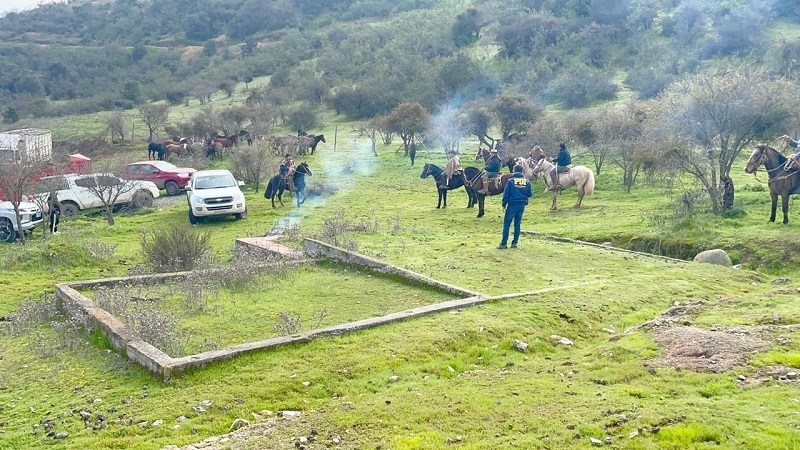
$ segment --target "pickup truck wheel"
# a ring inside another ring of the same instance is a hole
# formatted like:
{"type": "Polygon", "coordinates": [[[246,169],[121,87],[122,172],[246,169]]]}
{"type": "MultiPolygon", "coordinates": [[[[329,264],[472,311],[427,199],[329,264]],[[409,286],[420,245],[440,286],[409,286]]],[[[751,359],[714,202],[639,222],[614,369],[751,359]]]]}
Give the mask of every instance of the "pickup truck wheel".
{"type": "Polygon", "coordinates": [[[136,208],[150,207],[153,205],[154,199],[153,195],[150,191],[144,190],[140,190],[134,194],[132,201],[133,206],[136,208]]]}
{"type": "Polygon", "coordinates": [[[3,217],[0,220],[0,241],[8,243],[14,242],[16,238],[16,231],[15,231],[11,221],[7,218],[3,217]]]}
{"type": "Polygon", "coordinates": [[[176,182],[172,181],[166,181],[164,187],[165,191],[168,196],[174,196],[179,194],[180,192],[180,188],[179,186],[176,182]]]}
{"type": "Polygon", "coordinates": [[[195,225],[199,223],[199,218],[194,215],[191,209],[190,209],[188,213],[189,220],[192,225],[195,225]]]}
{"type": "Polygon", "coordinates": [[[73,218],[78,216],[80,210],[76,203],[69,202],[62,202],[60,209],[61,213],[64,217],[73,218]]]}

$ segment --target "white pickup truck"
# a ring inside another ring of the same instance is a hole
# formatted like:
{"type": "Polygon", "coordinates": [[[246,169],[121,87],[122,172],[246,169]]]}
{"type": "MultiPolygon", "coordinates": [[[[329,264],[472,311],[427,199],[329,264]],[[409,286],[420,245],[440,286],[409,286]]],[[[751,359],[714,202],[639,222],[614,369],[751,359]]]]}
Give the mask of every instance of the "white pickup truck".
{"type": "Polygon", "coordinates": [[[135,180],[125,180],[110,173],[97,173],[80,175],[74,174],[44,177],[37,182],[36,196],[40,199],[42,204],[46,204],[51,191],[56,188],[62,216],[67,217],[76,217],[81,210],[102,207],[106,204],[121,205],[129,204],[138,207],[147,207],[152,206],[154,198],[159,197],[159,190],[155,184],[149,181],[135,180]]]}
{"type": "Polygon", "coordinates": [[[19,206],[19,210],[21,221],[21,229],[18,229],[15,211],[11,202],[5,201],[0,203],[0,242],[5,242],[9,243],[14,241],[20,233],[28,233],[43,222],[43,214],[41,209],[35,203],[27,202],[21,202],[19,206]]]}

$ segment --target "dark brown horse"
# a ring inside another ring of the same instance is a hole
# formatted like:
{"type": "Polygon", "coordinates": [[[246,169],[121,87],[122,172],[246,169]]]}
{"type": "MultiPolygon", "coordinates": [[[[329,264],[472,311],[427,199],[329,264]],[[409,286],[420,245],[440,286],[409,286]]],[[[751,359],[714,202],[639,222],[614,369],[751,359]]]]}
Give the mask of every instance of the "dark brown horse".
{"type": "Polygon", "coordinates": [[[783,217],[783,224],[788,224],[788,205],[790,195],[800,194],[800,172],[793,170],[786,171],[784,168],[786,158],[776,150],[766,145],[762,144],[757,146],[748,160],[744,169],[746,173],[753,174],[756,172],[759,166],[764,165],[767,171],[769,179],[768,184],[770,190],[771,202],[771,209],[770,222],[775,222],[778,196],[781,196],[783,217]]]}
{"type": "Polygon", "coordinates": [[[320,142],[326,143],[325,136],[321,134],[316,136],[308,135],[299,136],[297,140],[298,150],[299,155],[305,155],[307,150],[310,149],[310,154],[313,155],[317,145],[320,142]]]}
{"type": "Polygon", "coordinates": [[[478,218],[483,217],[485,212],[484,207],[486,195],[491,196],[503,193],[506,183],[513,174],[508,174],[502,175],[499,180],[495,179],[489,179],[488,182],[489,186],[485,193],[482,193],[484,186],[483,176],[485,172],[481,171],[474,176],[467,179],[467,181],[473,190],[477,199],[477,203],[479,207],[478,218]]]}
{"type": "Polygon", "coordinates": [[[439,198],[437,209],[442,208],[446,208],[447,204],[447,192],[454,189],[464,186],[468,195],[468,208],[473,207],[477,200],[474,192],[468,183],[465,183],[466,180],[475,177],[479,175],[480,170],[473,167],[468,167],[463,169],[461,175],[454,175],[445,185],[445,171],[433,164],[426,163],[422,172],[419,178],[424,179],[431,176],[436,183],[439,198]]]}

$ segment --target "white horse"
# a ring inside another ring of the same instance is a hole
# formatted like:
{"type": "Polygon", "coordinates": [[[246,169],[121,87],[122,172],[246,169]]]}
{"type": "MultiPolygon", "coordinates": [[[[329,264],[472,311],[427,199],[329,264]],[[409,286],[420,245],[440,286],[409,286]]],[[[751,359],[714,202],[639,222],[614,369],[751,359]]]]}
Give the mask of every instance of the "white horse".
{"type": "MultiPolygon", "coordinates": [[[[588,168],[584,166],[574,166],[567,172],[558,174],[558,181],[561,188],[553,191],[553,196],[551,210],[557,210],[557,197],[559,190],[574,186],[578,188],[578,198],[574,208],[580,207],[584,196],[593,194],[595,185],[594,173],[588,168]]],[[[541,177],[549,190],[552,183],[550,172],[555,165],[545,159],[540,159],[532,169],[532,173],[534,177],[541,177]]]]}

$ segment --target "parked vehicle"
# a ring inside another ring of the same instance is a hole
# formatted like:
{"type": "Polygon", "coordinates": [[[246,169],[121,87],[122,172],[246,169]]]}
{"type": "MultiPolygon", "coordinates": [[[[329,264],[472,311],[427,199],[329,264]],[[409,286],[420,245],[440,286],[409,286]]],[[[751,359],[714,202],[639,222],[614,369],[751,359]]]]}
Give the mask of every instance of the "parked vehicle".
{"type": "Polygon", "coordinates": [[[43,162],[50,161],[52,157],[52,136],[50,130],[34,128],[28,128],[24,129],[14,130],[0,133],[0,162],[11,163],[20,163],[43,162]]]}
{"type": "Polygon", "coordinates": [[[189,207],[189,222],[196,225],[202,217],[225,215],[233,215],[238,220],[245,218],[247,214],[245,197],[240,188],[245,183],[237,180],[228,170],[204,170],[195,172],[186,188],[189,207]]]}
{"type": "Polygon", "coordinates": [[[28,202],[21,202],[19,206],[19,210],[21,222],[21,228],[18,229],[16,215],[12,203],[8,201],[0,202],[0,241],[9,243],[14,241],[21,233],[30,233],[39,225],[43,222],[43,213],[40,207],[34,203],[28,202]]]}
{"type": "Polygon", "coordinates": [[[153,182],[160,189],[164,189],[168,196],[178,195],[185,187],[189,182],[192,173],[197,171],[193,168],[179,168],[169,162],[155,160],[157,161],[140,161],[126,165],[123,172],[122,177],[128,179],[144,180],[153,182]]]}
{"type": "Polygon", "coordinates": [[[135,207],[151,207],[155,198],[160,196],[159,190],[153,182],[140,180],[126,180],[109,173],[97,173],[83,175],[71,174],[60,176],[42,177],[37,183],[36,196],[40,199],[42,204],[46,202],[52,189],[57,189],[57,196],[61,206],[61,214],[65,217],[75,217],[81,211],[86,209],[104,207],[106,202],[115,205],[131,205],[135,207]]]}

